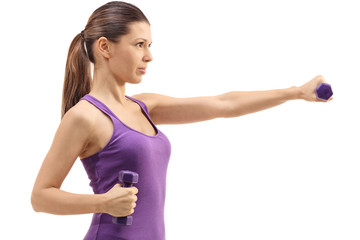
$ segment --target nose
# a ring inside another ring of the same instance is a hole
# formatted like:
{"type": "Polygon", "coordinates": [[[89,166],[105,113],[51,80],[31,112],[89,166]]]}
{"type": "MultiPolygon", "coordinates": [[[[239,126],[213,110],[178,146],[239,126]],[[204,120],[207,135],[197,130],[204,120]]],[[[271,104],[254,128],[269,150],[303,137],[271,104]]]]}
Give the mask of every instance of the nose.
{"type": "Polygon", "coordinates": [[[143,58],[145,62],[151,62],[153,59],[153,57],[149,49],[144,56],[144,58],[143,58]]]}

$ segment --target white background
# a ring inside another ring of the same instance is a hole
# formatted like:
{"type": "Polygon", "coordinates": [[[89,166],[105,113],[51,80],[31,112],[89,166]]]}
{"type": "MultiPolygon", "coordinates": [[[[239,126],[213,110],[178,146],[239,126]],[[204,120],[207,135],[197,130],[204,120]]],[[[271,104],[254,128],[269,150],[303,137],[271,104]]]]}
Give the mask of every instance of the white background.
{"type": "MultiPolygon", "coordinates": [[[[334,101],[327,103],[317,103],[295,100],[264,111],[231,119],[221,118],[209,121],[182,125],[160,125],[159,129],[167,135],[172,145],[172,153],[168,169],[165,217],[167,240],[230,239],[253,240],[274,239],[279,240],[360,239],[359,145],[360,39],[360,10],[355,1],[322,1],[318,0],[292,1],[196,1],[130,1],[143,11],[150,21],[153,41],[152,52],[154,59],[139,85],[127,85],[126,94],[130,96],[142,92],[152,92],[178,97],[210,96],[232,91],[248,91],[278,89],[301,85],[321,73],[334,90],[334,101]]],[[[2,235],[9,239],[82,239],[90,225],[91,215],[74,215],[62,216],[33,212],[30,201],[31,191],[40,166],[49,148],[60,121],[61,96],[67,51],[71,41],[85,26],[92,12],[108,1],[88,1],[4,1],[0,2],[1,66],[1,172],[0,176],[1,198],[2,235]]],[[[92,193],[85,170],[78,159],[63,184],[62,190],[77,193],[92,193]]]]}

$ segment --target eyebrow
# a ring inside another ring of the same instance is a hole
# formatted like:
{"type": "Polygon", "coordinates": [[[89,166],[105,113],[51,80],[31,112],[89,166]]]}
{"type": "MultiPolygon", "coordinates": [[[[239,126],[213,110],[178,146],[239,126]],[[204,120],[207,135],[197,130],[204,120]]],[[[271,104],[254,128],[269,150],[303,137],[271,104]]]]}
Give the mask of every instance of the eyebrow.
{"type": "Polygon", "coordinates": [[[146,42],[149,40],[142,38],[137,38],[134,40],[139,40],[140,39],[145,41],[146,42]]]}

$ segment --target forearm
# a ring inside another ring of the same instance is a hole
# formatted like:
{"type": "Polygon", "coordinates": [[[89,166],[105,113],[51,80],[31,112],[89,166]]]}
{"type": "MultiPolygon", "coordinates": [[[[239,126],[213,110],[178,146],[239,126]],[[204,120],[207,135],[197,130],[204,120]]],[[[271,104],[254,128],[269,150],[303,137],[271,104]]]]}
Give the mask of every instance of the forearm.
{"type": "Polygon", "coordinates": [[[226,109],[224,116],[226,118],[236,117],[260,111],[277,106],[289,100],[299,99],[299,88],[295,87],[284,89],[280,89],[264,91],[247,91],[249,92],[241,91],[234,91],[225,93],[219,96],[223,102],[226,109]]]}
{"type": "Polygon", "coordinates": [[[36,212],[42,212],[54,214],[59,215],[66,215],[79,214],[94,213],[101,212],[101,207],[103,199],[103,194],[77,194],[71,193],[55,188],[48,188],[38,191],[37,193],[33,193],[31,200],[33,207],[36,212]]]}

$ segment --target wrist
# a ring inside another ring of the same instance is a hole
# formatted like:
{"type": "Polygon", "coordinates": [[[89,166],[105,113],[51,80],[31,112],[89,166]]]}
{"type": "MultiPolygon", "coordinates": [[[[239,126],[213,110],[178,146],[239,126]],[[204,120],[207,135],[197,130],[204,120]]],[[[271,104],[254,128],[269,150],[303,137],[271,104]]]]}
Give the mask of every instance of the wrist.
{"type": "Polygon", "coordinates": [[[288,100],[294,100],[301,99],[301,89],[299,87],[293,86],[287,89],[285,90],[287,90],[287,94],[288,100]]]}
{"type": "Polygon", "coordinates": [[[106,212],[105,209],[104,205],[105,207],[106,198],[105,194],[95,194],[96,198],[95,205],[95,212],[98,213],[104,213],[106,212]]]}

